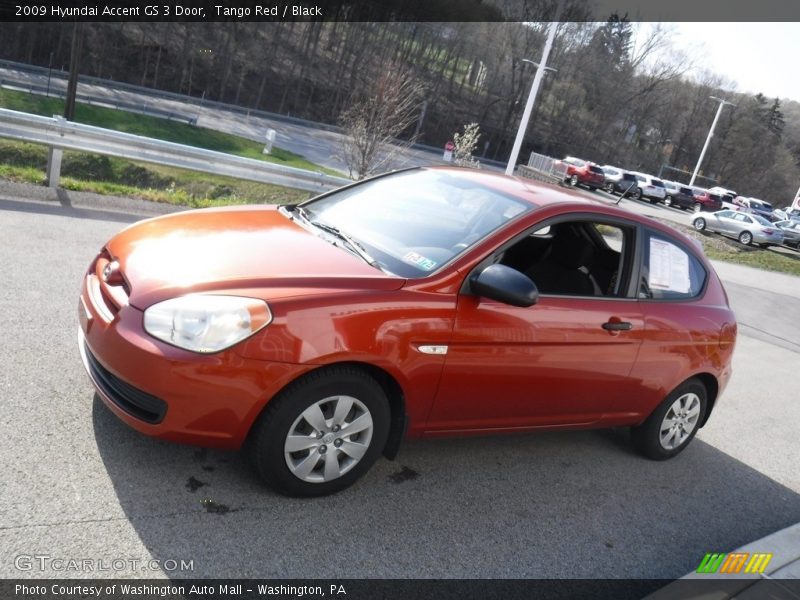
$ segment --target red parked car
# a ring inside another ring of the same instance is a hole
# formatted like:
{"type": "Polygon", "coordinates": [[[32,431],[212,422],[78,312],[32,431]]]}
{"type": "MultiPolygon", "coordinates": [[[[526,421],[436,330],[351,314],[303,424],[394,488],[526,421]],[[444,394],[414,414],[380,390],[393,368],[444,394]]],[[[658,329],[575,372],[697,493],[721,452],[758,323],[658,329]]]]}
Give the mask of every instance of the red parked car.
{"type": "Polygon", "coordinates": [[[693,210],[696,212],[706,211],[715,212],[723,208],[722,196],[718,194],[713,193],[708,190],[700,188],[691,188],[693,192],[694,198],[693,210]]]}
{"type": "Polygon", "coordinates": [[[605,174],[603,170],[600,166],[578,158],[568,156],[559,162],[566,168],[564,181],[574,187],[581,185],[593,190],[603,187],[605,182],[605,174]]]}
{"type": "Polygon", "coordinates": [[[246,206],[189,211],[142,221],[123,230],[106,244],[86,272],[79,301],[79,346],[86,369],[101,399],[123,421],[145,434],[180,442],[233,449],[244,447],[262,478],[283,494],[306,496],[334,493],[356,481],[381,454],[393,458],[404,435],[413,437],[631,426],[634,445],[652,459],[668,459],[683,450],[707,420],[730,378],[737,323],[717,274],[692,240],[656,221],[525,180],[466,169],[426,168],[387,174],[333,191],[297,206],[246,206]]]}

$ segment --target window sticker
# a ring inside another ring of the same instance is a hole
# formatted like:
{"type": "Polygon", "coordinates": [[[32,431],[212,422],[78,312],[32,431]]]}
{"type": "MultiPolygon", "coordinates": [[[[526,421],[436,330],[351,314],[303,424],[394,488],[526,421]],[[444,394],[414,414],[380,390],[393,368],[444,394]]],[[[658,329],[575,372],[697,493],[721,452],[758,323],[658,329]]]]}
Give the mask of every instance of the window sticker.
{"type": "Polygon", "coordinates": [[[417,266],[422,269],[426,271],[430,271],[438,264],[434,261],[418,254],[412,251],[410,251],[403,256],[403,260],[408,263],[417,266]]]}
{"type": "Polygon", "coordinates": [[[650,237],[649,276],[649,286],[654,289],[667,290],[685,294],[690,292],[689,258],[685,252],[676,246],[668,242],[650,237]]]}

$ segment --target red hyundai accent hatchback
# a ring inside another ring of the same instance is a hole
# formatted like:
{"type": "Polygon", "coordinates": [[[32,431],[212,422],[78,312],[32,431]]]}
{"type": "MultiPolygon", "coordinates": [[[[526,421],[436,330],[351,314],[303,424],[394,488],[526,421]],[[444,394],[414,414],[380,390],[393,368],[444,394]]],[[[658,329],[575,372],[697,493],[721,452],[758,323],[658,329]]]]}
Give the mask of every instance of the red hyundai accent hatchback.
{"type": "Polygon", "coordinates": [[[403,437],[631,426],[633,444],[650,459],[666,459],[682,451],[705,423],[729,379],[737,325],[719,278],[694,242],[667,226],[616,208],[583,200],[567,192],[500,175],[450,168],[423,168],[388,174],[342,188],[296,206],[252,206],[190,211],[138,222],[111,239],[89,267],[81,291],[79,345],[85,367],[101,398],[120,419],[145,434],[192,444],[246,450],[259,474],[279,493],[306,496],[332,493],[354,483],[381,454],[393,458],[403,437]]]}

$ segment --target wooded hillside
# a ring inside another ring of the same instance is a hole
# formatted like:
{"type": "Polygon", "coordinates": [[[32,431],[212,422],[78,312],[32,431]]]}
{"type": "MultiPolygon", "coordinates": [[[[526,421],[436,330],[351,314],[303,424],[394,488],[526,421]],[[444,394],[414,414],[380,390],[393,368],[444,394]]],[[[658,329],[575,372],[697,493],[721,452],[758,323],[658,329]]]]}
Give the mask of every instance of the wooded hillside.
{"type": "MultiPolygon", "coordinates": [[[[388,22],[176,23],[97,23],[85,24],[81,73],[332,123],[386,65],[395,63],[410,71],[425,90],[418,109],[422,119],[403,134],[410,137],[418,128],[419,140],[439,147],[466,123],[477,122],[482,133],[476,155],[501,160],[507,159],[535,69],[520,59],[539,60],[548,23],[392,23],[388,22]]],[[[545,76],[521,157],[533,150],[555,156],[571,154],[595,161],[658,174],[663,164],[692,171],[718,105],[709,96],[722,96],[738,104],[724,109],[702,171],[721,185],[785,206],[800,185],[800,104],[722,91],[720,78],[709,72],[698,81],[686,78],[693,59],[673,50],[669,28],[656,29],[648,40],[634,44],[635,26],[614,16],[606,23],[562,23],[548,64],[559,71],[545,76]]],[[[0,57],[48,67],[68,68],[73,25],[54,23],[2,23],[0,57]]],[[[685,180],[679,173],[664,171],[663,178],[685,180]]]]}

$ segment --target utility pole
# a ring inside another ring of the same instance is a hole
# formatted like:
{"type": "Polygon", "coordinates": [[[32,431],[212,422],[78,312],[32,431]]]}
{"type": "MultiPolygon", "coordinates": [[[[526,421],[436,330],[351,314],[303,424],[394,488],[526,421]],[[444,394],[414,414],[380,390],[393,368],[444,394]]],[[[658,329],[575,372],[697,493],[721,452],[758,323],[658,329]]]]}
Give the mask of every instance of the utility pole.
{"type": "Polygon", "coordinates": [[[513,175],[514,170],[532,111],[540,83],[547,68],[546,65],[549,54],[552,47],[555,35],[564,6],[566,0],[559,0],[555,15],[549,26],[548,36],[544,47],[541,61],[538,66],[531,88],[512,150],[505,173],[508,175],[513,175]]]}
{"type": "Polygon", "coordinates": [[[75,104],[77,89],[83,33],[83,23],[76,21],[73,32],[70,60],[70,69],[65,103],[64,118],[70,121],[74,120],[75,104]]]}
{"type": "Polygon", "coordinates": [[[726,105],[737,106],[733,103],[714,96],[710,96],[711,99],[719,102],[718,108],[699,158],[697,164],[690,181],[688,185],[693,186],[698,173],[714,132],[717,123],[723,108],[726,105]]]}

